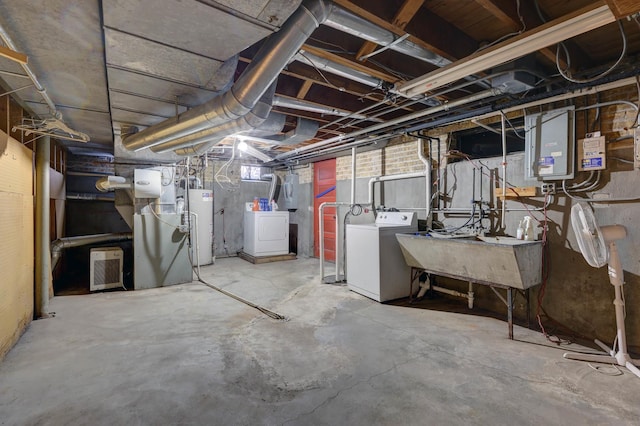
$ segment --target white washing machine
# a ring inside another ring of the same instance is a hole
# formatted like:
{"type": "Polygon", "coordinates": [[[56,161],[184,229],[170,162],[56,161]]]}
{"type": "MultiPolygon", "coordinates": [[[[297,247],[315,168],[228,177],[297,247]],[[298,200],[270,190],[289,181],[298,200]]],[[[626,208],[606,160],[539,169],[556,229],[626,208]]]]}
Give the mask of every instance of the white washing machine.
{"type": "Polygon", "coordinates": [[[245,211],[244,222],[244,252],[252,256],[269,256],[287,254],[289,253],[289,211],[245,211]]]}
{"type": "Polygon", "coordinates": [[[397,233],[413,233],[418,231],[416,212],[380,212],[377,216],[374,224],[348,224],[346,228],[347,282],[348,287],[353,291],[380,302],[392,300],[409,296],[410,290],[410,268],[406,263],[395,235],[397,233]]]}

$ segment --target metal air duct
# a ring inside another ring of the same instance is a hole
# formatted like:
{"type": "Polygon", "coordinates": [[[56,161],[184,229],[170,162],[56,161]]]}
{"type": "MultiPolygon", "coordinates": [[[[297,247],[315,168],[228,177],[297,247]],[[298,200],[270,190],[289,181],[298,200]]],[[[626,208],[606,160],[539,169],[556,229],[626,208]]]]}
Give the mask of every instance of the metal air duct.
{"type": "Polygon", "coordinates": [[[283,69],[316,28],[325,21],[328,14],[329,4],[323,0],[305,0],[283,25],[280,30],[269,37],[258,52],[251,63],[228,92],[201,105],[123,139],[123,145],[126,149],[135,151],[157,145],[242,118],[252,110],[283,69]]]}
{"type": "Polygon", "coordinates": [[[151,147],[152,152],[161,153],[202,144],[213,145],[209,143],[214,140],[218,142],[225,137],[231,135],[245,132],[257,128],[269,117],[275,89],[275,81],[267,91],[247,114],[208,129],[204,130],[151,147]]]}
{"type": "Polygon", "coordinates": [[[373,77],[365,73],[353,69],[344,65],[316,55],[303,49],[293,57],[293,60],[301,62],[318,70],[325,71],[371,87],[382,87],[385,83],[383,80],[373,77]]]}
{"type": "Polygon", "coordinates": [[[420,46],[408,40],[397,41],[398,36],[392,32],[381,27],[334,4],[331,4],[329,15],[323,24],[338,30],[377,44],[381,46],[388,46],[389,49],[434,65],[438,67],[442,67],[451,63],[451,61],[420,46]]]}

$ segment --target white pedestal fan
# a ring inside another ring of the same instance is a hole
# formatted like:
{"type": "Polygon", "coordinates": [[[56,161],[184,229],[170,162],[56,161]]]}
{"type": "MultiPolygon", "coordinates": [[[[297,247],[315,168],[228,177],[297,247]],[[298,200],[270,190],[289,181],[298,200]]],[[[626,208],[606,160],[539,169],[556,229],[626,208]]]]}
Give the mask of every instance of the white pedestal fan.
{"type": "Polygon", "coordinates": [[[604,350],[605,354],[564,353],[564,358],[591,362],[616,364],[624,367],[640,378],[640,360],[633,360],[627,352],[627,348],[624,318],[624,301],[622,287],[624,283],[622,267],[615,241],[627,237],[626,229],[620,225],[615,225],[598,227],[591,207],[584,203],[578,203],[571,208],[571,222],[581,251],[585,259],[590,266],[598,268],[608,263],[608,273],[615,292],[615,298],[613,302],[615,309],[617,333],[613,348],[610,348],[602,342],[596,339],[595,343],[604,350]],[[615,349],[617,341],[617,352],[615,349]]]}

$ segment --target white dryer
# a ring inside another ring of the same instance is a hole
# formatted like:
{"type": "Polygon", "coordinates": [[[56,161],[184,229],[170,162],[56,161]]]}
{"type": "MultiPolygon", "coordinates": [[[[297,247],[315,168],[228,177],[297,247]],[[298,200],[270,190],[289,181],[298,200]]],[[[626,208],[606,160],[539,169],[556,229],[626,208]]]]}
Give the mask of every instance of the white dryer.
{"type": "Polygon", "coordinates": [[[347,224],[346,229],[347,285],[353,291],[380,302],[392,300],[409,296],[410,290],[410,267],[406,265],[400,246],[394,234],[399,233],[414,233],[418,231],[416,212],[380,212],[377,216],[375,222],[370,224],[347,224]]]}
{"type": "Polygon", "coordinates": [[[244,222],[244,246],[243,251],[252,256],[268,256],[289,254],[289,211],[245,211],[244,222]]]}

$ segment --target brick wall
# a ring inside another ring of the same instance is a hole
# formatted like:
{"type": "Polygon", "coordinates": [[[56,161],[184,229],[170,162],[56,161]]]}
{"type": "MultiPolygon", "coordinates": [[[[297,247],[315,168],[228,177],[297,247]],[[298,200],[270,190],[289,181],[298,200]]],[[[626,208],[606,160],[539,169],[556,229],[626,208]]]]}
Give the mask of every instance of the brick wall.
{"type": "Polygon", "coordinates": [[[294,173],[297,173],[299,176],[299,183],[302,184],[308,184],[313,182],[313,163],[310,163],[308,167],[303,167],[296,169],[294,169],[294,173]]]}
{"type": "MultiPolygon", "coordinates": [[[[418,140],[412,137],[403,136],[392,141],[387,147],[380,149],[357,154],[356,177],[361,178],[414,172],[423,170],[424,166],[418,155],[418,140]]],[[[446,154],[448,147],[449,135],[439,136],[439,140],[425,140],[425,156],[429,157],[429,144],[431,144],[431,152],[434,157],[438,155],[438,143],[440,147],[441,164],[446,168],[446,154]]],[[[336,173],[337,180],[351,180],[352,155],[337,158],[336,173]]]]}

